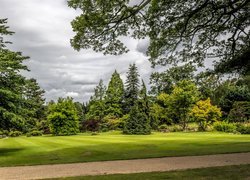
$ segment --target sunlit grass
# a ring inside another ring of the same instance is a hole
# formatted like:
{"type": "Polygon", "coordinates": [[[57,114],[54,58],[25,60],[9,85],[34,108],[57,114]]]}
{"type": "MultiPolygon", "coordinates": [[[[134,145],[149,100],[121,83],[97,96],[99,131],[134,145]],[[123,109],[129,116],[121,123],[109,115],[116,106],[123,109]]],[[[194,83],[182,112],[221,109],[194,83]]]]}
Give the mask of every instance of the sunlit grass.
{"type": "Polygon", "coordinates": [[[68,163],[78,162],[99,161],[125,159],[148,158],[156,157],[175,156],[199,155],[225,153],[246,152],[250,151],[250,135],[238,135],[213,132],[197,133],[154,133],[150,135],[124,135],[119,132],[108,132],[93,136],[89,133],[85,133],[74,136],[62,136],[24,137],[10,138],[0,139],[0,166],[32,165],[39,164],[45,164],[68,163]]]}

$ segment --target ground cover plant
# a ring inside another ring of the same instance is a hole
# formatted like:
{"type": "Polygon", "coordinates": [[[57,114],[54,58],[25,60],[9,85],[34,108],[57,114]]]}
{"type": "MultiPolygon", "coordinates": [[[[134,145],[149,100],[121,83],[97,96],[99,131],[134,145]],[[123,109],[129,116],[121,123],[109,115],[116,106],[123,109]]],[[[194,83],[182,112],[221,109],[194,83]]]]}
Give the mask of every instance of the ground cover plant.
{"type": "Polygon", "coordinates": [[[89,133],[85,133],[72,136],[48,136],[28,137],[24,136],[18,137],[0,139],[0,166],[11,166],[24,165],[47,164],[70,163],[78,162],[99,161],[110,160],[127,159],[150,158],[154,157],[177,156],[202,155],[225,153],[248,152],[250,151],[250,135],[231,134],[215,132],[186,132],[164,133],[154,132],[150,135],[125,135],[118,131],[102,133],[100,133],[94,136],[89,133]]]}

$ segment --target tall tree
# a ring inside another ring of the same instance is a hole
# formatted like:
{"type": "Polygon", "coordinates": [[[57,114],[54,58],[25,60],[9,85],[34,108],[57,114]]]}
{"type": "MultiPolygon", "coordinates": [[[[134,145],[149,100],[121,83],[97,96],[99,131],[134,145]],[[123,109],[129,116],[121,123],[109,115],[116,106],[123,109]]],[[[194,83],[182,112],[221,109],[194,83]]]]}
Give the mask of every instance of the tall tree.
{"type": "Polygon", "coordinates": [[[150,105],[150,101],[147,93],[147,89],[144,81],[142,79],[142,85],[141,89],[139,93],[139,107],[143,113],[144,112],[147,116],[148,117],[149,117],[150,105]]]}
{"type": "Polygon", "coordinates": [[[89,104],[89,109],[87,115],[86,114],[87,119],[92,119],[101,121],[104,117],[105,115],[104,113],[105,109],[105,105],[104,100],[106,92],[106,87],[103,83],[103,82],[102,78],[99,82],[99,83],[94,90],[94,94],[95,95],[91,96],[89,104]]]}
{"type": "Polygon", "coordinates": [[[9,35],[14,34],[8,30],[8,25],[6,27],[7,19],[0,19],[0,100],[1,98],[0,105],[0,128],[8,130],[13,129],[23,130],[24,126],[25,120],[23,116],[26,112],[26,110],[24,106],[25,100],[23,97],[22,87],[25,85],[25,79],[19,72],[22,70],[28,70],[26,66],[21,63],[29,57],[24,57],[20,52],[12,52],[5,47],[6,43],[2,36],[5,35],[9,35]]]}
{"type": "Polygon", "coordinates": [[[127,77],[125,85],[125,105],[124,109],[125,113],[127,113],[131,110],[129,109],[136,104],[138,99],[139,91],[139,74],[136,66],[135,63],[134,64],[130,64],[129,69],[127,73],[127,77]]]}
{"type": "Polygon", "coordinates": [[[234,67],[239,70],[249,67],[249,58],[250,40],[249,29],[250,23],[249,19],[250,3],[248,0],[223,1],[205,0],[198,1],[194,0],[177,0],[173,1],[159,0],[145,0],[135,1],[129,0],[125,1],[121,0],[100,1],[78,0],[68,0],[68,6],[83,12],[72,21],[72,27],[76,35],[71,41],[72,46],[77,50],[84,48],[91,48],[98,52],[101,51],[112,54],[120,54],[128,51],[127,47],[120,40],[120,36],[129,36],[139,39],[149,37],[150,41],[147,53],[153,65],[159,64],[164,65],[173,63],[193,61],[201,66],[203,63],[204,59],[218,57],[217,62],[230,65],[230,67],[234,67]]]}
{"type": "Polygon", "coordinates": [[[43,96],[45,92],[46,91],[42,90],[35,79],[31,78],[32,79],[27,79],[23,88],[23,92],[24,92],[23,96],[25,99],[26,100],[25,105],[28,110],[27,114],[26,114],[27,128],[28,129],[35,128],[38,122],[39,122],[44,119],[45,119],[45,100],[43,97],[43,96]]]}
{"type": "Polygon", "coordinates": [[[196,70],[195,66],[189,63],[181,66],[174,66],[163,72],[156,72],[152,73],[150,78],[151,90],[150,92],[153,94],[159,95],[161,93],[171,93],[175,84],[182,80],[192,80],[194,77],[194,73],[196,70]]]}
{"type": "Polygon", "coordinates": [[[184,130],[186,129],[189,116],[189,113],[194,105],[199,99],[199,93],[197,88],[195,84],[190,81],[184,80],[177,83],[177,84],[174,88],[173,92],[170,94],[169,99],[168,105],[170,109],[170,111],[179,121],[179,122],[183,129],[184,130]]]}
{"type": "Polygon", "coordinates": [[[115,69],[115,72],[113,73],[106,92],[105,100],[105,104],[106,108],[105,113],[106,115],[110,115],[116,117],[121,117],[123,114],[122,106],[124,93],[124,87],[122,79],[121,79],[119,74],[115,69]]]}

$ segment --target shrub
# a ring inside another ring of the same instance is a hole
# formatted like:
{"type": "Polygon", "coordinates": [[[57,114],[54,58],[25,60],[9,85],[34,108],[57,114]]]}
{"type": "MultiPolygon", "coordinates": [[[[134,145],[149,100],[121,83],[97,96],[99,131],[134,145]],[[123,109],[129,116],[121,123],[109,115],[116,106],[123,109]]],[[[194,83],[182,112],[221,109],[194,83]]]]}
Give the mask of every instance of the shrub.
{"type": "Polygon", "coordinates": [[[215,122],[213,126],[215,130],[223,132],[228,132],[233,133],[237,132],[237,127],[236,125],[232,123],[222,122],[215,122]]]}
{"type": "Polygon", "coordinates": [[[57,103],[53,104],[49,106],[49,113],[48,118],[50,126],[50,129],[53,135],[73,135],[78,133],[79,131],[79,124],[77,110],[73,102],[72,98],[65,98],[67,99],[60,98],[57,103]]]}
{"type": "Polygon", "coordinates": [[[236,101],[235,103],[234,101],[233,107],[230,111],[229,113],[228,120],[231,122],[245,122],[250,120],[250,102],[246,101],[236,101]]]}
{"type": "Polygon", "coordinates": [[[219,119],[222,115],[220,109],[215,106],[212,105],[209,97],[207,100],[202,100],[198,101],[194,107],[192,109],[190,113],[190,117],[196,122],[198,123],[199,127],[199,131],[205,131],[207,128],[207,126],[211,125],[211,124],[219,119]]]}
{"type": "Polygon", "coordinates": [[[188,123],[187,129],[186,130],[191,132],[195,132],[199,130],[200,130],[198,125],[195,123],[188,123]]]}
{"type": "Polygon", "coordinates": [[[248,124],[249,125],[245,124],[246,125],[242,124],[237,124],[237,131],[242,134],[250,134],[250,125],[248,124]]]}
{"type": "Polygon", "coordinates": [[[34,136],[42,136],[42,132],[37,130],[33,130],[35,131],[32,131],[26,134],[27,137],[34,136]]]}
{"type": "Polygon", "coordinates": [[[175,125],[177,124],[169,126],[168,125],[168,130],[171,132],[179,132],[183,131],[183,128],[179,125],[175,125]]]}
{"type": "Polygon", "coordinates": [[[10,137],[17,137],[22,135],[22,132],[18,131],[10,131],[9,134],[10,137]]]}
{"type": "Polygon", "coordinates": [[[82,126],[84,131],[93,131],[91,132],[99,131],[100,129],[100,121],[95,119],[91,119],[83,121],[83,125],[82,126]]]}
{"type": "Polygon", "coordinates": [[[166,124],[161,124],[163,125],[158,126],[158,130],[161,132],[169,132],[168,127],[166,124]]]}
{"type": "Polygon", "coordinates": [[[92,131],[91,136],[99,135],[97,132],[93,132],[92,131]]]}

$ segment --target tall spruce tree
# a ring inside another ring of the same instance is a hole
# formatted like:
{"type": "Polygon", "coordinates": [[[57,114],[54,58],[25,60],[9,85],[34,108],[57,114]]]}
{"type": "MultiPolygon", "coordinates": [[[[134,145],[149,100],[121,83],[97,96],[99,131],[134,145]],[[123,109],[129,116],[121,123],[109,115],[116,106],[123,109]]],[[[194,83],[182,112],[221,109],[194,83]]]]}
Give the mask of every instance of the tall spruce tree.
{"type": "Polygon", "coordinates": [[[125,96],[124,98],[125,102],[124,111],[125,113],[129,113],[130,109],[137,103],[139,92],[139,74],[136,66],[134,62],[133,64],[130,64],[129,69],[127,73],[127,79],[125,85],[125,96]]]}
{"type": "Polygon", "coordinates": [[[121,117],[123,114],[122,106],[123,100],[124,91],[124,87],[122,79],[120,77],[119,72],[118,74],[116,70],[115,71],[112,75],[111,79],[109,83],[105,98],[105,105],[106,107],[105,114],[108,115],[116,117],[121,117]]]}

